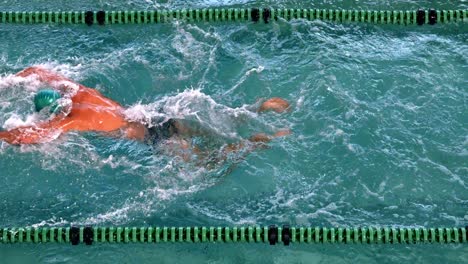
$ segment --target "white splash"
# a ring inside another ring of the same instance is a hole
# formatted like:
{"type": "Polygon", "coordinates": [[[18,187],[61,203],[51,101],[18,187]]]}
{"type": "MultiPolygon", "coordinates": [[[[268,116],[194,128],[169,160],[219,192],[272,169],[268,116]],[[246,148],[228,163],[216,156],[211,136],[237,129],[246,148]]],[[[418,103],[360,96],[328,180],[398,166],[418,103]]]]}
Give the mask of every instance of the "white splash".
{"type": "Polygon", "coordinates": [[[39,119],[38,114],[33,114],[26,116],[26,119],[22,119],[22,117],[14,113],[5,121],[5,122],[3,126],[6,130],[14,129],[15,128],[25,126],[31,126],[35,124],[36,124],[39,119]]]}
{"type": "Polygon", "coordinates": [[[43,84],[38,80],[36,75],[32,75],[25,77],[21,77],[14,75],[8,74],[10,75],[1,76],[0,79],[0,91],[6,89],[15,89],[22,88],[28,91],[37,91],[43,84]]]}
{"type": "Polygon", "coordinates": [[[260,66],[262,65],[259,66],[255,68],[255,67],[247,71],[234,86],[225,92],[224,95],[226,95],[232,92],[238,88],[242,83],[244,83],[247,78],[253,73],[260,73],[264,70],[264,66],[260,66]]]}
{"type": "Polygon", "coordinates": [[[231,108],[217,103],[209,96],[203,93],[198,89],[189,89],[174,96],[167,96],[151,104],[145,105],[137,104],[127,109],[124,113],[128,120],[140,122],[150,125],[158,125],[172,118],[189,122],[195,122],[204,129],[225,137],[232,138],[237,138],[239,137],[236,131],[238,127],[248,119],[252,120],[256,118],[257,114],[248,110],[248,104],[238,108],[231,108]]]}

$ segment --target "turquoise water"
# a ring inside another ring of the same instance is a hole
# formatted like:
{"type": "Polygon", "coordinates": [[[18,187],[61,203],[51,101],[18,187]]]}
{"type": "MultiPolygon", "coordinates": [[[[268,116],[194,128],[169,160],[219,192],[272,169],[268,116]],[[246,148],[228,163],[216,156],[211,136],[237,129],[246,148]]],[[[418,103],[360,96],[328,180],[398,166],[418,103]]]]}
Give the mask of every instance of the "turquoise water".
{"type": "MultiPolygon", "coordinates": [[[[246,155],[234,155],[225,162],[207,168],[198,162],[185,162],[169,154],[171,146],[165,143],[155,149],[140,143],[103,137],[94,133],[70,133],[48,144],[16,147],[0,145],[0,174],[4,183],[0,196],[0,226],[139,225],[165,225],[172,226],[211,225],[218,226],[275,224],[339,226],[383,225],[400,226],[465,226],[468,222],[468,151],[468,89],[468,27],[466,23],[425,27],[377,26],[362,24],[341,24],[299,20],[275,22],[267,25],[246,23],[190,24],[178,22],[162,25],[97,27],[42,25],[33,26],[0,25],[0,116],[0,124],[5,128],[38,121],[32,110],[31,99],[39,86],[34,81],[15,78],[11,75],[31,65],[41,64],[95,89],[128,107],[128,118],[154,117],[162,114],[187,120],[211,132],[208,136],[193,139],[214,155],[227,143],[238,141],[256,132],[272,132],[289,127],[294,134],[270,143],[268,148],[246,155]],[[274,96],[284,97],[293,104],[292,112],[280,115],[273,113],[258,115],[248,110],[259,100],[274,96]]],[[[174,244],[160,245],[105,245],[73,247],[52,245],[4,245],[0,247],[0,258],[9,262],[34,263],[122,262],[163,263],[304,263],[361,261],[366,263],[411,261],[460,263],[468,261],[467,246],[438,245],[396,246],[326,245],[295,245],[287,248],[253,244],[207,245],[174,244]]],[[[40,10],[104,8],[108,10],[127,9],[272,5],[272,1],[166,1],[160,4],[149,1],[87,1],[26,4],[22,1],[1,1],[0,10],[40,10]]],[[[359,8],[365,9],[390,8],[413,9],[418,7],[467,8],[467,1],[355,1],[351,4],[329,1],[283,1],[276,7],[359,8]]]]}

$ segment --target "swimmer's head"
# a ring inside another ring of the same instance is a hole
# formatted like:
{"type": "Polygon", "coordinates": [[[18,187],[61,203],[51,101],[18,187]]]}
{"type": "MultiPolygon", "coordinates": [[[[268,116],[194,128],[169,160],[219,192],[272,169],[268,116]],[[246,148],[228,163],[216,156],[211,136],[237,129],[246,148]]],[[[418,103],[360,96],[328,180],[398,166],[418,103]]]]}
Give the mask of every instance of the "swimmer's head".
{"type": "Polygon", "coordinates": [[[35,96],[34,99],[35,110],[38,112],[47,107],[51,108],[50,109],[50,113],[55,113],[59,111],[60,107],[58,103],[58,101],[61,97],[60,93],[54,90],[47,89],[39,91],[35,96]]]}

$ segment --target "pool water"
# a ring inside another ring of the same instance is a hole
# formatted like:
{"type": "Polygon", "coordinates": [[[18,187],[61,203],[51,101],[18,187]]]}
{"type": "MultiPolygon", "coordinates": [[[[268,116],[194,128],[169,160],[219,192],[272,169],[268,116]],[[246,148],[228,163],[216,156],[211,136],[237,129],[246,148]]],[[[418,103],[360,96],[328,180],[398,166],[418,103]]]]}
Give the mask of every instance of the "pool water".
{"type": "MultiPolygon", "coordinates": [[[[179,118],[207,131],[207,135],[193,138],[193,143],[202,146],[210,155],[187,162],[171,153],[171,142],[155,146],[89,133],[69,133],[48,144],[18,147],[0,143],[0,175],[4,184],[0,195],[0,227],[93,225],[156,226],[217,226],[287,224],[302,226],[465,226],[468,222],[468,28],[467,23],[418,27],[393,25],[341,24],[316,21],[294,20],[263,24],[243,23],[191,24],[176,22],[160,25],[134,25],[103,27],[44,25],[0,25],[0,107],[0,125],[5,129],[34,122],[41,118],[33,114],[32,97],[41,86],[33,80],[13,77],[14,73],[33,65],[41,65],[99,91],[128,108],[126,113],[130,119],[151,119],[162,116],[179,118]],[[273,133],[281,129],[291,129],[293,135],[273,140],[266,149],[230,155],[224,162],[214,162],[226,144],[238,142],[257,132],[273,133]],[[284,114],[251,112],[257,104],[268,97],[281,97],[291,102],[292,110],[284,114]]],[[[45,245],[1,245],[0,259],[17,263],[78,263],[84,261],[111,263],[118,261],[125,263],[306,263],[360,261],[364,263],[413,261],[462,263],[468,261],[468,247],[457,245],[293,245],[289,247],[252,244],[218,244],[98,245],[90,247],[49,244],[45,245]]],[[[0,2],[0,10],[82,10],[91,9],[122,10],[130,9],[228,7],[254,6],[374,9],[468,8],[466,1],[353,1],[345,4],[338,1],[286,1],[273,5],[274,1],[109,1],[56,1],[52,4],[9,0],[0,2]]]]}

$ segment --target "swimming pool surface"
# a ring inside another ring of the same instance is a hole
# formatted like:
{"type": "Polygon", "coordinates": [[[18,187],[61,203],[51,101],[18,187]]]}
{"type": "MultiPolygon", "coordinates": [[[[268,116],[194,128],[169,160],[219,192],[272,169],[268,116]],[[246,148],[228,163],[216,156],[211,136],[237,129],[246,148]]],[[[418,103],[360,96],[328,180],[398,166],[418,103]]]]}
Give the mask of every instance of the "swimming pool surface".
{"type": "MultiPolygon", "coordinates": [[[[0,194],[0,227],[89,225],[162,226],[217,226],[286,224],[306,226],[463,226],[468,224],[468,24],[417,26],[342,24],[314,21],[294,20],[263,24],[243,23],[189,24],[180,22],[158,25],[131,25],[104,27],[0,24],[0,125],[5,129],[34,121],[32,98],[39,87],[35,82],[20,80],[11,75],[29,66],[40,64],[96,89],[129,108],[127,113],[130,118],[152,117],[162,114],[189,120],[210,131],[210,135],[193,140],[215,153],[224,145],[260,132],[272,133],[283,128],[291,128],[293,135],[270,142],[269,147],[244,156],[235,154],[223,163],[212,165],[208,160],[187,163],[168,154],[168,145],[152,147],[136,142],[104,137],[94,133],[70,133],[48,144],[14,147],[3,143],[0,147],[0,176],[3,182],[0,194]],[[286,98],[294,106],[287,114],[266,113],[260,115],[247,110],[259,100],[273,96],[286,98]]],[[[423,263],[468,263],[468,248],[464,245],[295,245],[289,247],[252,244],[176,244],[71,246],[58,244],[32,245],[0,245],[0,259],[6,263],[115,263],[320,263],[359,261],[363,263],[416,261],[423,263]]],[[[283,1],[274,5],[274,1],[130,1],[57,1],[46,3],[9,0],[0,2],[0,10],[127,10],[131,9],[263,6],[304,8],[399,9],[435,8],[440,9],[467,9],[467,1],[349,1],[283,1]]]]}

